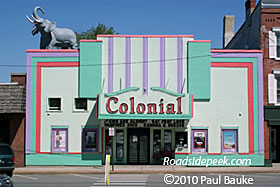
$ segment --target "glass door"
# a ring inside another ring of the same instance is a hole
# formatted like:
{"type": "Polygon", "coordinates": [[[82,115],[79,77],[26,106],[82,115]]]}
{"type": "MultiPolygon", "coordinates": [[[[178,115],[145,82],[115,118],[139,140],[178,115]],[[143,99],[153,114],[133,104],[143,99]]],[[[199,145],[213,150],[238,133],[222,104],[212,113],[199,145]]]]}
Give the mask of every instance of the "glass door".
{"type": "Polygon", "coordinates": [[[128,163],[131,164],[148,164],[149,162],[149,129],[138,129],[134,128],[132,129],[128,129],[128,163]]]}

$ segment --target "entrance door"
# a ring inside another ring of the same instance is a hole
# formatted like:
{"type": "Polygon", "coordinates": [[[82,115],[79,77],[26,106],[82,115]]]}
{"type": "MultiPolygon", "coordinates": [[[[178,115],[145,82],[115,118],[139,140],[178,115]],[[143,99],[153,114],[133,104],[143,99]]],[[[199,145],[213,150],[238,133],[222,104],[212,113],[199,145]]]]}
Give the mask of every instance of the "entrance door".
{"type": "Polygon", "coordinates": [[[150,131],[149,129],[139,128],[129,128],[128,131],[128,163],[131,164],[148,164],[149,162],[149,141],[150,131]]]}
{"type": "Polygon", "coordinates": [[[279,139],[280,135],[280,127],[276,126],[274,128],[274,125],[271,129],[271,154],[272,162],[277,163],[279,163],[280,161],[280,137],[279,139]]]}

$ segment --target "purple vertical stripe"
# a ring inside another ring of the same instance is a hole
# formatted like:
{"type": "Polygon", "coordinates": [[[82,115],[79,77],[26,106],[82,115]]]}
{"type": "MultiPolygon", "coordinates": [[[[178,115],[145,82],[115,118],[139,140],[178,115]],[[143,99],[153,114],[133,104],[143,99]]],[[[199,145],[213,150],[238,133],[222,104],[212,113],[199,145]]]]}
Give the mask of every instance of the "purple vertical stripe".
{"type": "Polygon", "coordinates": [[[131,75],[131,39],[132,38],[128,37],[126,39],[126,51],[125,55],[126,60],[125,73],[126,73],[125,76],[126,81],[125,82],[125,87],[127,88],[131,87],[130,83],[131,75]]]}
{"type": "Polygon", "coordinates": [[[148,93],[148,39],[149,38],[145,37],[143,39],[143,95],[147,95],[148,93]]]}
{"type": "Polygon", "coordinates": [[[160,86],[161,88],[165,88],[165,39],[166,38],[162,37],[160,39],[160,86]]]}
{"type": "Polygon", "coordinates": [[[182,89],[182,38],[180,37],[178,37],[177,42],[177,60],[178,58],[177,63],[177,92],[180,93],[181,93],[182,89]]]}
{"type": "Polygon", "coordinates": [[[263,57],[261,53],[258,57],[258,84],[259,94],[259,152],[260,154],[264,154],[264,115],[263,94],[263,57]]]}
{"type": "MultiPolygon", "coordinates": [[[[25,143],[25,153],[28,153],[35,152],[35,150],[31,150],[31,146],[30,148],[31,142],[31,99],[31,89],[32,73],[32,57],[77,57],[80,55],[77,53],[27,53],[27,66],[26,70],[27,74],[26,91],[26,127],[25,134],[26,132],[25,143]]],[[[35,67],[33,67],[33,68],[37,68],[35,67]]]]}
{"type": "Polygon", "coordinates": [[[110,37],[108,39],[108,93],[112,93],[113,91],[113,39],[114,38],[110,37]]]}
{"type": "Polygon", "coordinates": [[[263,97],[263,58],[262,54],[250,53],[227,53],[213,53],[212,52],[211,57],[251,57],[257,57],[258,59],[258,88],[259,104],[258,108],[259,112],[259,152],[260,154],[264,154],[264,124],[263,97]]]}
{"type": "Polygon", "coordinates": [[[30,148],[31,140],[31,132],[30,134],[31,128],[31,79],[32,71],[31,67],[32,63],[32,54],[28,53],[27,54],[27,66],[26,70],[27,74],[26,91],[26,127],[25,134],[26,132],[25,139],[25,151],[26,153],[30,153],[31,152],[30,148]]]}

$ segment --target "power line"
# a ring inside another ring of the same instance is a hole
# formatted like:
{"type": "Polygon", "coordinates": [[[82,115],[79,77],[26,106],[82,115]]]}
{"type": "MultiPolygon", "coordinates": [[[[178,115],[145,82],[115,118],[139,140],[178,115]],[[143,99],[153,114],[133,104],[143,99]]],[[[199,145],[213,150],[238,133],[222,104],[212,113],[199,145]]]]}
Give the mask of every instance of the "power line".
{"type": "MultiPolygon", "coordinates": [[[[203,55],[199,56],[196,56],[181,58],[168,59],[162,60],[158,60],[142,61],[128,62],[130,63],[124,62],[115,62],[112,64],[107,64],[109,63],[103,64],[105,63],[99,64],[81,64],[78,66],[83,66],[87,67],[94,66],[113,66],[120,65],[131,64],[131,65],[135,64],[152,63],[165,62],[169,62],[181,60],[190,59],[200,58],[207,57],[211,57],[211,55],[203,55]]],[[[0,64],[0,67],[22,67],[20,68],[27,67],[37,67],[37,65],[21,65],[17,64],[13,65],[9,64],[0,64]]],[[[224,55],[222,54],[215,54],[215,58],[216,57],[220,55],[224,55]]],[[[75,67],[77,66],[73,66],[69,65],[68,67],[75,67]]]]}

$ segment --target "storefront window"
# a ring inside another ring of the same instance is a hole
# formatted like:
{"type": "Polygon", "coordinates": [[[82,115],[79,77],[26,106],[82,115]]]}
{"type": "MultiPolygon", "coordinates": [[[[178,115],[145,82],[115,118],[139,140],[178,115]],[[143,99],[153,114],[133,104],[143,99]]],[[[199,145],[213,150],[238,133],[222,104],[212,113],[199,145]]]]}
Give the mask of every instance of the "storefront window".
{"type": "Polygon", "coordinates": [[[222,152],[233,153],[237,152],[237,130],[222,130],[222,152]]]}
{"type": "Polygon", "coordinates": [[[123,158],[124,156],[124,134],[123,130],[116,130],[116,152],[117,150],[116,154],[116,158],[123,158]]]}
{"type": "Polygon", "coordinates": [[[159,154],[161,150],[161,130],[154,130],[153,133],[153,155],[159,154]]]}
{"type": "Polygon", "coordinates": [[[207,152],[207,130],[193,130],[192,133],[192,137],[193,135],[192,140],[193,143],[192,148],[192,152],[202,153],[203,152],[207,152]]]}
{"type": "Polygon", "coordinates": [[[86,152],[97,152],[98,150],[98,129],[83,129],[83,137],[82,135],[83,143],[82,141],[83,145],[83,151],[86,152]]]}
{"type": "Polygon", "coordinates": [[[68,148],[68,129],[66,128],[53,128],[52,131],[52,152],[58,153],[63,152],[67,152],[68,148]]]}
{"type": "Polygon", "coordinates": [[[176,132],[175,135],[175,144],[177,148],[182,147],[187,148],[188,146],[188,142],[187,144],[188,140],[188,136],[187,132],[176,132]]]}
{"type": "Polygon", "coordinates": [[[170,130],[164,130],[164,151],[168,151],[171,152],[172,150],[172,131],[170,130]]]}

